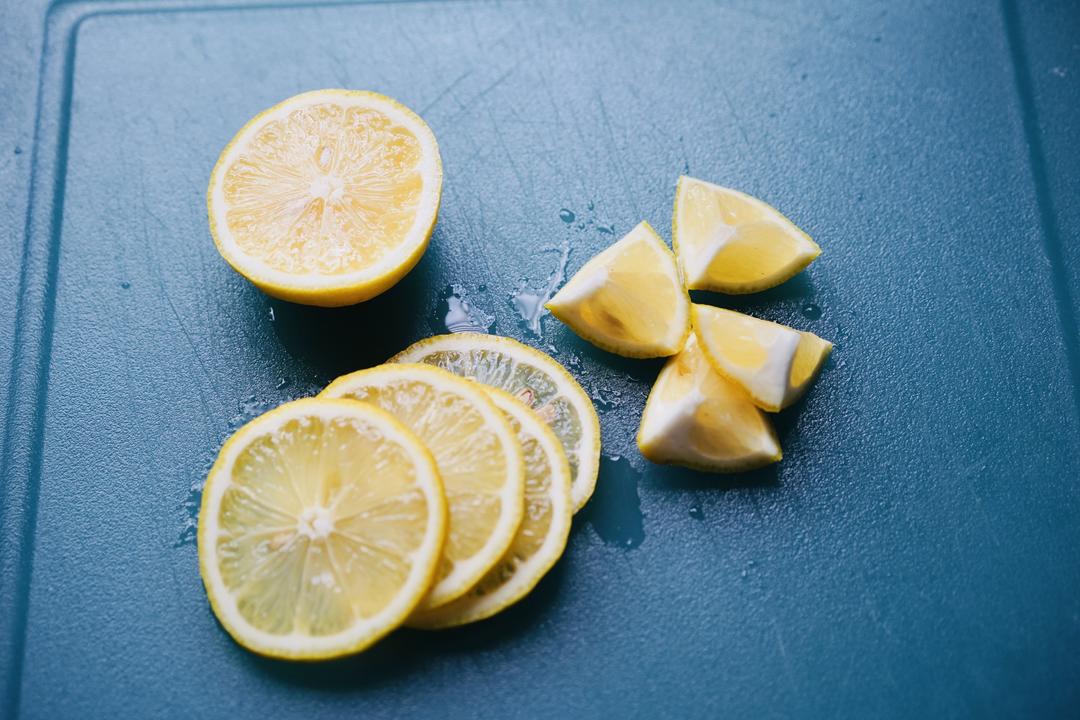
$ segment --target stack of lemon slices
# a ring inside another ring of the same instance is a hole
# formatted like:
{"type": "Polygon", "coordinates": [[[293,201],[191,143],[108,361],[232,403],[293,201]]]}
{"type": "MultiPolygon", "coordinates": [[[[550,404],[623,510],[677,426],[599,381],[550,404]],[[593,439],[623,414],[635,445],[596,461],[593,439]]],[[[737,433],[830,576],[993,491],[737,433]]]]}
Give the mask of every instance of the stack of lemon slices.
{"type": "Polygon", "coordinates": [[[777,412],[801,398],[831,351],[833,345],[811,333],[725,309],[692,303],[687,290],[704,290],[732,294],[752,293],[774,287],[800,272],[820,254],[820,248],[778,210],[744,193],[684,176],[677,184],[672,230],[674,253],[645,221],[586,263],[547,304],[547,308],[579,335],[606,350],[629,357],[668,357],[644,408],[637,440],[642,454],[653,462],[676,464],[711,472],[745,471],[782,459],[779,443],[765,412],[777,412]]]}
{"type": "Polygon", "coordinates": [[[451,627],[487,618],[524,597],[560,557],[566,545],[573,513],[587,501],[595,484],[599,459],[599,422],[590,400],[565,369],[549,356],[510,339],[482,334],[431,337],[406,349],[386,364],[340,377],[315,398],[292,401],[249,422],[225,443],[204,487],[198,535],[200,567],[211,604],[222,624],[241,645],[268,656],[299,659],[322,659],[358,652],[403,623],[418,628],[451,627]]]}

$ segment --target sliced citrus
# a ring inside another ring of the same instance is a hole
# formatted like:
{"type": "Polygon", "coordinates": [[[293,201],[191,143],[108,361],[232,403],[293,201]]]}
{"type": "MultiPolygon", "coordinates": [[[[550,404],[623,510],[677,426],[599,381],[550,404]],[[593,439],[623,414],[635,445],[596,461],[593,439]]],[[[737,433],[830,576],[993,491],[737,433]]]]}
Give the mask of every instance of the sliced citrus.
{"type": "Polygon", "coordinates": [[[446,524],[446,506],[434,459],[412,433],[386,413],[370,405],[346,400],[306,399],[286,404],[244,425],[225,443],[206,480],[199,519],[198,542],[200,569],[213,610],[227,631],[242,645],[258,653],[282,658],[323,659],[360,651],[400,624],[427,592],[441,553],[446,524]]]}
{"type": "Polygon", "coordinates": [[[512,339],[479,333],[458,333],[436,336],[419,341],[392,358],[389,362],[421,362],[437,366],[453,373],[506,391],[522,400],[547,422],[562,443],[570,465],[573,478],[571,491],[575,513],[587,502],[594,490],[599,466],[600,444],[600,427],[595,409],[587,394],[562,365],[546,354],[512,339]]]}
{"type": "Polygon", "coordinates": [[[254,117],[235,136],[222,153],[211,175],[207,197],[210,229],[218,249],[231,266],[270,295],[290,301],[323,306],[347,305],[368,299],[393,286],[416,264],[427,246],[438,213],[443,170],[435,137],[421,118],[398,102],[377,93],[330,89],[308,92],[288,99],[254,117]]]}
{"type": "Polygon", "coordinates": [[[702,348],[715,369],[743,387],[759,407],[774,412],[790,405],[803,394],[831,350],[832,344],[810,333],[798,331],[786,326],[725,309],[696,304],[692,308],[695,331],[701,341],[702,348]]]}
{"type": "Polygon", "coordinates": [[[601,348],[626,357],[640,358],[670,356],[678,352],[690,331],[689,298],[680,278],[675,256],[647,222],[642,222],[621,239],[588,261],[559,291],[546,305],[554,315],[581,336],[601,348]]]}
{"type": "Polygon", "coordinates": [[[491,569],[508,548],[522,519],[524,490],[524,463],[521,448],[510,424],[480,387],[437,368],[418,364],[384,365],[342,376],[329,385],[319,397],[346,397],[371,403],[390,413],[416,434],[433,455],[445,488],[450,518],[443,554],[431,592],[420,602],[419,610],[429,610],[460,597],[491,569]]]}
{"type": "Polygon", "coordinates": [[[644,456],[653,462],[680,465],[709,472],[732,472],[752,469],[780,460],[782,456],[777,438],[765,414],[753,404],[743,390],[713,369],[701,350],[696,336],[691,335],[680,353],[667,361],[652,388],[643,413],[637,439],[638,446],[644,456]]]}
{"type": "Polygon", "coordinates": [[[760,200],[735,190],[683,176],[677,186],[673,217],[673,244],[688,288],[734,294],[752,293],[776,286],[792,277],[809,265],[821,252],[817,244],[777,210],[760,200]]]}
{"type": "Polygon", "coordinates": [[[561,444],[549,427],[521,401],[503,391],[488,387],[486,391],[510,422],[522,447],[525,460],[525,513],[521,524],[510,547],[499,562],[465,595],[450,603],[429,612],[414,614],[407,622],[409,626],[424,628],[452,627],[487,618],[525,597],[556,562],[565,548],[572,520],[570,489],[571,478],[569,465],[561,444]]]}

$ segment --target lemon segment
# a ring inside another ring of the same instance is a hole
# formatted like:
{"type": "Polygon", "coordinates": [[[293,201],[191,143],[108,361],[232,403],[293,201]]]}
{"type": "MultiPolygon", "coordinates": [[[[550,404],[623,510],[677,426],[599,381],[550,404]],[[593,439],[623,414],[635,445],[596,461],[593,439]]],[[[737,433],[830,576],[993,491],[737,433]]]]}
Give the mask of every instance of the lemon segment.
{"type": "Polygon", "coordinates": [[[716,370],[744,388],[759,407],[771,412],[776,412],[796,401],[804,392],[831,350],[832,344],[810,333],[798,331],[786,326],[725,309],[696,304],[692,308],[695,331],[701,342],[703,351],[716,370]]]}
{"type": "Polygon", "coordinates": [[[490,387],[485,390],[511,423],[522,448],[525,461],[525,511],[523,519],[510,547],[500,560],[468,593],[454,601],[429,612],[414,614],[407,622],[408,626],[431,629],[458,626],[490,617],[525,597],[556,562],[565,548],[572,521],[570,468],[560,442],[548,426],[534,412],[508,393],[490,387]]]}
{"type": "Polygon", "coordinates": [[[669,356],[678,352],[690,331],[689,298],[682,284],[674,255],[647,222],[642,222],[621,239],[587,262],[546,305],[553,314],[582,337],[601,348],[626,357],[641,358],[669,356]]]}
{"type": "Polygon", "coordinates": [[[437,141],[424,120],[398,102],[377,93],[331,89],[299,94],[257,115],[242,128],[223,151],[212,172],[207,195],[210,230],[220,252],[229,264],[268,294],[289,301],[322,306],[342,306],[368,299],[391,287],[415,265],[426,248],[436,220],[441,195],[442,171],[437,141]]]}
{"type": "Polygon", "coordinates": [[[643,413],[637,439],[638,446],[644,457],[655,463],[680,465],[708,472],[734,472],[752,469],[780,460],[782,456],[778,440],[766,416],[737,385],[715,371],[701,350],[697,337],[691,334],[681,352],[667,361],[652,388],[643,413]]]}
{"type": "Polygon", "coordinates": [[[773,287],[791,278],[810,264],[821,252],[819,245],[777,210],[760,200],[735,190],[684,176],[678,180],[673,216],[673,243],[687,287],[692,290],[706,290],[731,294],[753,293],[773,287]]]}
{"type": "Polygon", "coordinates": [[[436,336],[415,343],[387,361],[393,363],[414,362],[434,365],[455,374],[506,391],[523,401],[549,425],[562,444],[571,468],[574,513],[584,506],[594,491],[599,467],[600,445],[599,419],[590,398],[567,370],[550,356],[510,338],[478,333],[455,333],[436,336]]]}
{"type": "Polygon", "coordinates": [[[434,461],[414,435],[384,411],[355,401],[305,399],[286,404],[244,425],[225,443],[207,478],[199,516],[198,549],[201,574],[215,615],[236,641],[254,652],[279,658],[324,659],[360,651],[399,625],[427,592],[440,556],[447,520],[442,487],[434,461]]]}
{"type": "Polygon", "coordinates": [[[449,373],[424,364],[394,364],[359,371],[338,378],[321,393],[319,397],[344,397],[367,402],[384,409],[410,429],[432,453],[445,489],[450,518],[443,554],[431,591],[419,604],[419,610],[429,610],[462,596],[500,559],[511,543],[522,518],[524,498],[524,462],[521,448],[508,421],[479,387],[449,373]]]}

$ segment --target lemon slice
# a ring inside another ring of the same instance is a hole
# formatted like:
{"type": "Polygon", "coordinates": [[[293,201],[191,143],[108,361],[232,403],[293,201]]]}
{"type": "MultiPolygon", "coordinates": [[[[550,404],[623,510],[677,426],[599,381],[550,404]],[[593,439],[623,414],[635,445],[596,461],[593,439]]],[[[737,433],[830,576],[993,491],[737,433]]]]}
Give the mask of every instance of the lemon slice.
{"type": "Polygon", "coordinates": [[[626,357],[641,358],[669,356],[678,352],[690,331],[689,298],[680,278],[674,255],[647,222],[642,222],[620,240],[587,262],[546,305],[553,314],[582,337],[601,348],[626,357]]]}
{"type": "Polygon", "coordinates": [[[667,361],[652,388],[643,413],[637,439],[639,449],[646,458],[656,463],[675,464],[709,472],[734,472],[752,469],[780,460],[782,455],[776,435],[764,413],[754,405],[742,389],[714,370],[701,350],[697,337],[692,334],[680,353],[667,361]]]}
{"type": "Polygon", "coordinates": [[[792,277],[809,265],[821,252],[819,246],[777,210],[762,201],[735,190],[683,176],[677,184],[673,218],[673,243],[688,288],[734,294],[752,293],[776,286],[792,277]]]}
{"type": "Polygon", "coordinates": [[[320,306],[341,306],[369,299],[394,285],[416,264],[426,248],[435,223],[440,200],[442,177],[441,161],[435,137],[421,118],[403,105],[378,93],[341,90],[320,90],[297,95],[257,115],[242,128],[223,151],[211,175],[207,197],[210,229],[219,251],[232,267],[273,297],[320,306]]]}
{"type": "Polygon", "coordinates": [[[521,524],[510,547],[500,561],[464,596],[430,612],[415,614],[407,621],[408,626],[435,629],[461,625],[490,617],[526,596],[556,562],[564,551],[572,522],[572,509],[570,491],[571,478],[569,465],[561,444],[549,427],[532,411],[508,393],[489,387],[485,390],[512,425],[523,450],[525,461],[525,513],[521,524]]]}
{"type": "Polygon", "coordinates": [[[546,354],[510,338],[477,333],[457,333],[437,336],[419,341],[392,358],[389,362],[419,362],[434,365],[456,374],[506,391],[522,400],[547,422],[561,442],[569,462],[573,478],[571,492],[575,512],[585,505],[594,490],[599,466],[600,444],[600,427],[595,409],[587,394],[562,365],[546,354]]]}
{"type": "Polygon", "coordinates": [[[509,423],[480,387],[426,364],[385,365],[344,375],[329,385],[319,397],[346,397],[371,403],[389,412],[417,435],[433,455],[446,492],[450,518],[443,554],[431,591],[419,604],[419,610],[429,610],[460,597],[491,569],[509,547],[523,515],[524,463],[521,448],[509,423]]]}
{"type": "Polygon", "coordinates": [[[801,397],[831,350],[832,344],[810,333],[798,331],[786,326],[724,309],[696,304],[692,308],[695,329],[706,355],[715,369],[744,388],[759,407],[775,413],[801,397]]]}
{"type": "Polygon", "coordinates": [[[441,553],[447,520],[441,483],[432,457],[411,432],[386,413],[370,405],[344,400],[305,399],[286,404],[244,425],[226,442],[209,474],[203,493],[198,530],[200,570],[213,610],[226,630],[243,646],[261,654],[292,659],[324,659],[362,650],[400,624],[427,592],[441,553]]]}

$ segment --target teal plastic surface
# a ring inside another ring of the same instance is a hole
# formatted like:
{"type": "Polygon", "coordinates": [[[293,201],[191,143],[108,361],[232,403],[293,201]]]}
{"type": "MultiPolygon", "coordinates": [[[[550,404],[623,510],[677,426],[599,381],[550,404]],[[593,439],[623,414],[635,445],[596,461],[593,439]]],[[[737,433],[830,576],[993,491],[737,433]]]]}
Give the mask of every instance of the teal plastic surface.
{"type": "Polygon", "coordinates": [[[11,718],[264,717],[1075,717],[1080,707],[1080,241],[1080,8],[1074,3],[749,2],[745,0],[304,3],[143,1],[3,4],[0,23],[0,360],[3,431],[0,530],[0,715],[11,718]],[[596,496],[577,518],[566,556],[525,602],[492,620],[448,633],[398,632],[356,659],[299,666],[259,658],[237,647],[214,620],[199,579],[193,531],[200,483],[225,436],[266,407],[316,391],[339,373],[375,364],[417,339],[440,331],[465,301],[476,323],[553,353],[579,378],[600,409],[605,455],[596,496]],[[638,417],[660,363],[619,359],[586,345],[549,316],[534,316],[534,299],[642,219],[668,235],[675,181],[682,172],[743,189],[779,207],[821,244],[824,254],[799,278],[758,296],[698,298],[810,330],[837,343],[833,358],[804,401],[777,419],[786,457],[779,466],[752,474],[715,476],[648,465],[632,443],[638,417]],[[256,112],[299,91],[323,87],[373,89],[396,97],[423,115],[440,140],[446,177],[442,210],[428,255],[400,285],[356,308],[321,310],[270,300],[225,266],[208,235],[204,195],[209,172],[225,142],[256,112]]]}

